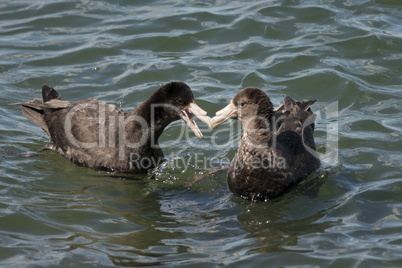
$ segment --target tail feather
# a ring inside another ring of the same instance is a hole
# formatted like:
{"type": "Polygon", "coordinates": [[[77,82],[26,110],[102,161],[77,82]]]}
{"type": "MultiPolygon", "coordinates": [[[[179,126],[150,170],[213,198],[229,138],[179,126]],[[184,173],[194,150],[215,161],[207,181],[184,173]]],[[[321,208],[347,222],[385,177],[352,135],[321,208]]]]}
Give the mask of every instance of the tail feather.
{"type": "Polygon", "coordinates": [[[44,112],[43,101],[39,99],[34,99],[33,101],[26,103],[18,103],[23,106],[22,107],[22,112],[24,116],[37,125],[43,129],[46,134],[50,137],[50,135],[48,127],[44,119],[44,112]]]}
{"type": "Polygon", "coordinates": [[[293,106],[296,106],[297,104],[295,100],[290,97],[286,95],[284,98],[284,104],[286,109],[288,109],[293,106]]]}
{"type": "Polygon", "coordinates": [[[46,134],[50,137],[50,133],[47,125],[44,119],[44,109],[49,105],[45,104],[45,103],[51,100],[60,100],[60,94],[55,90],[51,87],[46,84],[44,84],[42,88],[42,96],[43,100],[38,99],[36,98],[32,101],[25,103],[15,103],[14,105],[22,105],[22,112],[24,116],[37,125],[43,129],[46,134]]]}
{"type": "Polygon", "coordinates": [[[60,100],[60,94],[55,90],[51,87],[46,84],[44,84],[42,88],[42,94],[43,102],[46,102],[50,100],[56,99],[60,100]]]}
{"type": "Polygon", "coordinates": [[[283,104],[275,110],[275,115],[278,120],[276,126],[278,134],[288,130],[293,131],[301,135],[304,127],[305,129],[307,126],[311,126],[313,131],[314,131],[316,116],[313,112],[310,107],[317,102],[317,100],[301,101],[296,101],[288,96],[285,96],[283,104]]]}
{"type": "Polygon", "coordinates": [[[310,106],[311,106],[317,102],[317,100],[308,100],[310,101],[301,102],[297,102],[297,103],[302,110],[307,111],[310,109],[311,111],[310,106]]]}
{"type": "Polygon", "coordinates": [[[290,97],[289,96],[285,96],[284,101],[284,109],[289,112],[293,115],[297,114],[300,109],[300,108],[297,104],[295,100],[294,100],[290,97]]]}

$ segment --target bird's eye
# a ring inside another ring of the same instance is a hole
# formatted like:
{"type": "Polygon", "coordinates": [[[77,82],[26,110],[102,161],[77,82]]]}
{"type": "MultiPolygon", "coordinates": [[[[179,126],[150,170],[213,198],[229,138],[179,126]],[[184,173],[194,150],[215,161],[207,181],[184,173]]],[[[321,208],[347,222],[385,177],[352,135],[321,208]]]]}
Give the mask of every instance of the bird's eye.
{"type": "Polygon", "coordinates": [[[184,101],[179,99],[178,101],[177,99],[177,103],[181,105],[185,104],[184,103],[184,101]]]}
{"type": "Polygon", "coordinates": [[[241,102],[240,104],[239,102],[239,106],[243,107],[247,104],[245,102],[241,102]]]}

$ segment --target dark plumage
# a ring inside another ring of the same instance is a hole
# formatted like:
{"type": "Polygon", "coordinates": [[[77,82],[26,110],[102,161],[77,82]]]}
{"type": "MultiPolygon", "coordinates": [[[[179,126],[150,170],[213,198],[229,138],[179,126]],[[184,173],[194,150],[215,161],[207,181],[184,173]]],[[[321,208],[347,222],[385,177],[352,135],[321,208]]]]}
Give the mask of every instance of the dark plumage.
{"type": "Polygon", "coordinates": [[[260,88],[245,88],[236,95],[226,107],[216,113],[215,117],[211,119],[210,126],[214,128],[231,118],[240,120],[242,124],[242,132],[238,150],[230,165],[227,178],[228,186],[232,192],[245,198],[253,200],[266,200],[278,197],[309,176],[309,174],[321,165],[317,155],[313,136],[315,115],[309,107],[317,101],[297,102],[288,96],[284,97],[284,104],[275,110],[268,96],[260,88]]]}
{"type": "Polygon", "coordinates": [[[42,99],[36,99],[27,103],[21,103],[24,116],[42,128],[51,140],[51,145],[45,148],[57,151],[68,159],[77,164],[88,167],[98,168],[127,173],[142,172],[159,165],[163,158],[163,153],[158,144],[158,138],[170,123],[181,118],[185,121],[198,137],[203,137],[193,119],[193,114],[203,120],[210,120],[205,117],[207,113],[195,104],[191,89],[183,82],[171,82],[159,88],[146,100],[128,113],[112,104],[90,98],[78,101],[61,101],[59,93],[52,88],[45,84],[42,89],[42,99]]]}

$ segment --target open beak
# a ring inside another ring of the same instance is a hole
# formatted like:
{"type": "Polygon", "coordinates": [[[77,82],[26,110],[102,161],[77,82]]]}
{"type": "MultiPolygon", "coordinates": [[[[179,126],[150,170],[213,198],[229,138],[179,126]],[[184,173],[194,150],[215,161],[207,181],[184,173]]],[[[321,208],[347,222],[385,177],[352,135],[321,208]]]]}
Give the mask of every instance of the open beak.
{"type": "Polygon", "coordinates": [[[231,119],[237,118],[238,113],[237,108],[233,103],[232,100],[227,106],[220,110],[216,112],[216,116],[210,119],[210,126],[211,130],[217,127],[228,120],[231,119]]]}
{"type": "Polygon", "coordinates": [[[202,134],[194,120],[193,114],[194,115],[202,121],[208,125],[210,125],[210,121],[211,117],[207,116],[207,112],[202,109],[194,102],[192,102],[186,107],[182,109],[181,108],[182,113],[181,116],[182,118],[194,133],[197,137],[201,139],[203,135],[202,134]]]}

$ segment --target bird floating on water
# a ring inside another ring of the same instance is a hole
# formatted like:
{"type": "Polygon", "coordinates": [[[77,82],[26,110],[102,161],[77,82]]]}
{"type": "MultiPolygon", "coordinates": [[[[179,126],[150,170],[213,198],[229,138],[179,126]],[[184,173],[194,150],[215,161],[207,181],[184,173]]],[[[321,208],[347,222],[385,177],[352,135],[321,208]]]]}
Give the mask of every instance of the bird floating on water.
{"type": "Polygon", "coordinates": [[[234,97],[226,107],[216,113],[216,116],[210,119],[210,128],[213,129],[230,119],[239,119],[242,123],[242,133],[237,152],[230,165],[227,177],[227,182],[230,190],[234,193],[247,199],[255,200],[268,200],[282,195],[307,177],[320,166],[320,161],[317,156],[313,133],[316,116],[310,108],[317,100],[298,102],[287,96],[284,99],[284,104],[274,110],[269,97],[259,88],[250,87],[242,90],[234,97]]]}
{"type": "Polygon", "coordinates": [[[163,160],[163,153],[158,143],[158,139],[166,127],[172,122],[182,118],[199,139],[203,136],[194,120],[193,115],[208,124],[209,120],[207,113],[194,102],[193,94],[189,86],[181,82],[170,82],[156,90],[149,98],[128,113],[111,104],[91,98],[77,101],[62,101],[58,92],[46,84],[42,88],[42,99],[38,99],[25,103],[15,103],[22,106],[23,115],[31,121],[42,128],[52,142],[44,148],[58,152],[74,163],[87,167],[104,169],[117,172],[130,173],[143,172],[160,164],[163,160]]]}

